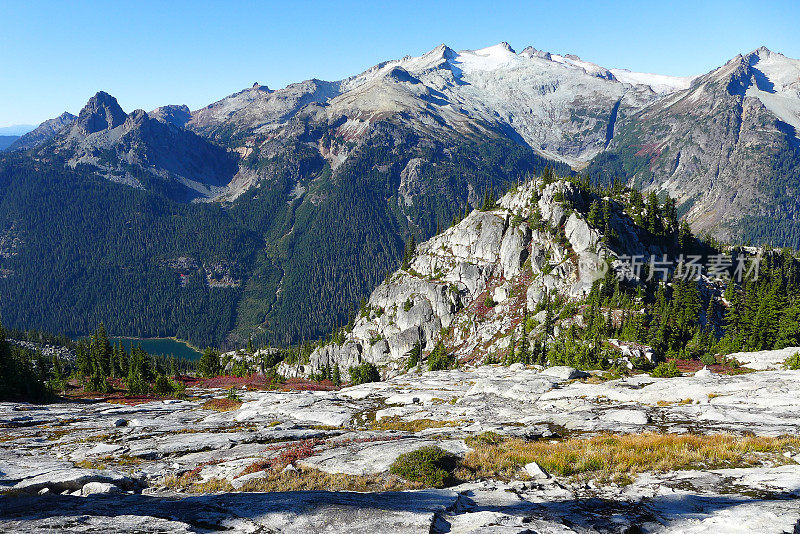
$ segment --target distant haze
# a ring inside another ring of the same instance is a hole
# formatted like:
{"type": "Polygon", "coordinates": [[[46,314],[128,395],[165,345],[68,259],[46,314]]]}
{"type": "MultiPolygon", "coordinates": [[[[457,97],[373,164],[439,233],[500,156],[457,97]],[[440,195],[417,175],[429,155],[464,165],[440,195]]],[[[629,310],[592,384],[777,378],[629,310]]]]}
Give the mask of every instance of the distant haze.
{"type": "Polygon", "coordinates": [[[15,125],[0,127],[0,136],[20,136],[25,134],[33,130],[37,126],[33,125],[29,125],[15,125]]]}

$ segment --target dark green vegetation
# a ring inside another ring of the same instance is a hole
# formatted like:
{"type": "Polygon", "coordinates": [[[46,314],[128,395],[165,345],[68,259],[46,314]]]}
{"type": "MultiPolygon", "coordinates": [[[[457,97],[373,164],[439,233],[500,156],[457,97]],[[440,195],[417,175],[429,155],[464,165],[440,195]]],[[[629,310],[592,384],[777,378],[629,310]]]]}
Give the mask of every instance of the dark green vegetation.
{"type": "MultiPolygon", "coordinates": [[[[253,152],[241,165],[262,177],[260,183],[230,203],[178,203],[158,188],[147,185],[152,177],[131,167],[130,172],[145,184],[146,191],[107,181],[88,168],[67,169],[59,156],[31,158],[27,153],[0,156],[0,295],[0,311],[7,325],[63,332],[75,337],[85,335],[102,320],[112,336],[176,337],[200,346],[240,346],[252,335],[256,344],[286,345],[317,338],[346,322],[349,310],[400,263],[407,238],[426,239],[463,212],[471,199],[467,193],[501,190],[550,164],[527,148],[500,136],[495,138],[462,138],[454,145],[423,139],[408,129],[386,124],[378,128],[335,170],[308,141],[320,142],[330,131],[317,126],[276,153],[253,152]],[[399,195],[400,176],[412,158],[420,158],[417,191],[410,205],[399,195]]],[[[569,169],[557,164],[560,173],[569,169]]]]}
{"type": "Polygon", "coordinates": [[[149,355],[138,346],[129,351],[120,344],[111,344],[102,323],[89,338],[75,342],[64,336],[58,336],[36,331],[4,330],[0,324],[0,400],[20,400],[36,402],[55,400],[58,396],[78,387],[81,391],[105,394],[122,391],[127,395],[181,395],[185,386],[175,379],[180,375],[193,372],[195,364],[187,360],[149,355]],[[8,339],[70,349],[76,357],[74,363],[58,357],[45,358],[39,351],[21,347],[8,339]]]}
{"type": "Polygon", "coordinates": [[[52,374],[54,378],[60,378],[58,361],[48,362],[39,354],[8,342],[6,338],[6,333],[0,323],[0,400],[7,400],[26,399],[38,401],[49,400],[52,396],[51,386],[47,383],[48,377],[52,374]]]}
{"type": "Polygon", "coordinates": [[[427,360],[428,370],[434,371],[450,369],[456,366],[456,360],[454,356],[448,353],[443,343],[440,340],[428,356],[427,360]]]}
{"type": "Polygon", "coordinates": [[[356,385],[373,382],[377,382],[381,380],[381,377],[379,371],[375,365],[368,362],[366,362],[358,366],[352,367],[349,370],[350,380],[352,385],[356,385]]]}
{"type": "Polygon", "coordinates": [[[114,388],[114,381],[118,380],[124,383],[127,393],[133,395],[144,395],[152,392],[161,395],[180,393],[183,389],[182,385],[166,376],[176,377],[180,371],[186,371],[192,368],[191,363],[173,358],[153,358],[138,346],[129,352],[119,343],[115,346],[110,343],[102,322],[89,339],[78,342],[76,348],[75,374],[86,390],[109,394],[114,388]]]}
{"type": "Polygon", "coordinates": [[[0,245],[8,254],[0,259],[0,312],[8,326],[64,332],[74,336],[87,334],[102,320],[111,333],[145,337],[175,336],[202,345],[220,342],[235,323],[236,306],[242,289],[209,287],[205,268],[218,265],[234,279],[241,279],[259,242],[257,235],[242,228],[218,205],[176,203],[146,192],[110,182],[85,172],[34,164],[24,159],[10,156],[0,161],[0,245]],[[195,261],[177,265],[177,258],[191,257],[195,261]]]}
{"type": "Polygon", "coordinates": [[[425,487],[444,487],[452,477],[452,472],[456,466],[456,459],[441,448],[434,446],[428,446],[400,455],[393,463],[390,468],[390,472],[409,481],[422,483],[425,487]]]}

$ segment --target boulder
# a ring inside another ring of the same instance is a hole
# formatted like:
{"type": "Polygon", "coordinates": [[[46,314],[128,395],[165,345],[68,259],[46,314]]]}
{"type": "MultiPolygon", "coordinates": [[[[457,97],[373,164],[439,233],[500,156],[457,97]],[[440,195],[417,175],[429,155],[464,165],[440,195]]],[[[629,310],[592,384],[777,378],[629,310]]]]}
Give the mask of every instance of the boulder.
{"type": "Polygon", "coordinates": [[[569,380],[589,377],[590,374],[572,367],[566,366],[553,366],[543,370],[540,374],[560,379],[561,380],[569,380]]]}
{"type": "Polygon", "coordinates": [[[110,494],[121,493],[122,490],[117,486],[113,484],[105,482],[91,482],[84,485],[81,490],[81,495],[86,496],[96,494],[110,494]]]}
{"type": "Polygon", "coordinates": [[[534,479],[539,480],[550,479],[550,474],[545,470],[536,462],[530,462],[524,466],[525,472],[534,479]]]}

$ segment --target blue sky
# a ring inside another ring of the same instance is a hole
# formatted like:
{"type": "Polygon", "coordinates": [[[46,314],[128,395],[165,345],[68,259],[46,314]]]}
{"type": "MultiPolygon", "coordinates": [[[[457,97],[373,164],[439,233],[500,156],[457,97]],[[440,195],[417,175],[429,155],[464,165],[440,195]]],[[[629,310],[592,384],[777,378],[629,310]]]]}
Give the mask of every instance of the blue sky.
{"type": "Polygon", "coordinates": [[[100,89],[116,96],[125,111],[184,103],[194,110],[256,82],[277,88],[309,78],[339,79],[359,72],[383,60],[423,53],[443,42],[455,49],[474,49],[506,41],[518,51],[528,45],[553,52],[572,53],[604,66],[674,75],[703,74],[734,56],[763,45],[792,57],[800,57],[800,1],[788,0],[765,2],[731,0],[635,2],[571,1],[549,2],[358,2],[346,0],[335,2],[283,1],[278,2],[168,1],[60,2],[0,0],[0,126],[37,123],[66,111],[77,113],[88,98],[100,89]]]}

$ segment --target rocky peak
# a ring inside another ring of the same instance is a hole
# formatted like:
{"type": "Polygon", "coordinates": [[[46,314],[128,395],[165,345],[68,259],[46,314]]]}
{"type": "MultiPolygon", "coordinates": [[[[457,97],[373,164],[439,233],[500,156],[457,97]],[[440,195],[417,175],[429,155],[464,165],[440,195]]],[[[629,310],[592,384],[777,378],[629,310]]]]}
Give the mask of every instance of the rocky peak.
{"type": "Polygon", "coordinates": [[[500,43],[499,42],[498,46],[506,51],[511,53],[516,54],[515,50],[511,47],[509,43],[508,43],[504,41],[500,43]]]}
{"type": "Polygon", "coordinates": [[[761,46],[755,50],[745,56],[749,59],[755,58],[760,59],[766,59],[774,53],[765,46],[761,46]]]}
{"type": "Polygon", "coordinates": [[[67,129],[76,121],[77,117],[71,113],[65,112],[57,117],[45,121],[32,131],[22,136],[18,139],[9,147],[8,151],[21,150],[25,150],[38,147],[51,139],[59,133],[67,129]]]}
{"type": "Polygon", "coordinates": [[[533,58],[531,57],[536,57],[548,60],[552,60],[552,56],[551,56],[550,52],[539,50],[531,46],[529,46],[522,50],[519,55],[526,57],[533,58]]]}
{"type": "Polygon", "coordinates": [[[172,124],[177,127],[182,128],[191,120],[191,112],[187,105],[168,105],[166,106],[162,106],[148,113],[151,118],[158,120],[161,122],[172,124]]]}
{"type": "Polygon", "coordinates": [[[127,116],[114,97],[102,91],[100,91],[90,99],[80,112],[76,123],[73,129],[73,133],[79,133],[85,135],[89,135],[100,131],[112,129],[124,123],[127,116]]]}
{"type": "Polygon", "coordinates": [[[66,124],[70,123],[78,117],[66,111],[54,119],[50,119],[50,121],[55,121],[62,124],[66,124]]]}

